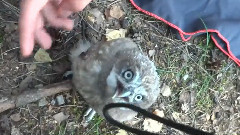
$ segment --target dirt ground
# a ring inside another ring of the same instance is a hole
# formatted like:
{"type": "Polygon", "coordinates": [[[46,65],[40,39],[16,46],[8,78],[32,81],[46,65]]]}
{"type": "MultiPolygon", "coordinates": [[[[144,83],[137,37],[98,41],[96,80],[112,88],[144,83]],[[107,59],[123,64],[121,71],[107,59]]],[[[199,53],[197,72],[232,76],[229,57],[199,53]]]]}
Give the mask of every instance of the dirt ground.
{"type": "MultiPolygon", "coordinates": [[[[240,86],[238,82],[240,81],[240,71],[238,66],[218,49],[213,43],[206,35],[196,37],[189,42],[184,42],[176,38],[175,31],[162,22],[139,12],[130,4],[128,0],[95,0],[81,12],[72,16],[75,21],[75,28],[71,32],[49,28],[48,29],[54,40],[53,47],[47,51],[53,62],[37,62],[34,56],[39,49],[39,45],[35,47],[33,55],[29,58],[21,58],[19,51],[18,20],[19,12],[19,2],[11,0],[0,0],[0,95],[0,100],[5,97],[18,94],[25,90],[29,90],[40,87],[63,80],[63,74],[70,69],[71,64],[68,58],[70,50],[73,46],[84,34],[90,42],[95,43],[106,39],[106,29],[123,29],[127,31],[125,36],[131,38],[137,43],[144,53],[150,57],[155,62],[161,81],[161,87],[162,91],[157,101],[148,111],[159,110],[164,113],[164,117],[207,131],[213,131],[220,135],[224,134],[235,135],[240,134],[240,86]],[[113,18],[109,13],[114,10],[121,11],[121,17],[117,18],[113,18]]],[[[64,135],[70,134],[74,135],[78,134],[95,135],[123,135],[123,133],[118,133],[119,129],[109,124],[102,118],[98,116],[94,117],[90,124],[85,127],[81,124],[83,112],[87,109],[87,105],[81,97],[81,96],[73,92],[66,92],[42,99],[39,101],[11,110],[6,111],[0,114],[0,135],[64,135]],[[56,118],[56,114],[61,114],[60,118],[56,118]]],[[[168,127],[163,126],[159,133],[164,134],[174,134],[178,135],[184,133],[168,127]]],[[[132,126],[142,129],[145,118],[139,116],[132,122],[132,126]]]]}

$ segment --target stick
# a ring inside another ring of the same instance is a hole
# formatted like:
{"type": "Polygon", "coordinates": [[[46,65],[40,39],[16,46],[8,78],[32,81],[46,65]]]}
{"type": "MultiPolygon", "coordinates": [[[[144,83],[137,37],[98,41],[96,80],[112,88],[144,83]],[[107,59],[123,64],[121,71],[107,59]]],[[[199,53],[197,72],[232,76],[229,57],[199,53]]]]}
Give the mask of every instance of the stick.
{"type": "Polygon", "coordinates": [[[45,97],[57,94],[58,93],[59,93],[71,90],[73,86],[70,80],[66,80],[68,81],[65,81],[48,85],[42,88],[37,89],[29,91],[25,91],[21,94],[17,96],[13,96],[3,101],[0,100],[0,113],[5,111],[9,109],[13,109],[13,108],[25,105],[29,103],[37,101],[42,98],[45,97]]]}

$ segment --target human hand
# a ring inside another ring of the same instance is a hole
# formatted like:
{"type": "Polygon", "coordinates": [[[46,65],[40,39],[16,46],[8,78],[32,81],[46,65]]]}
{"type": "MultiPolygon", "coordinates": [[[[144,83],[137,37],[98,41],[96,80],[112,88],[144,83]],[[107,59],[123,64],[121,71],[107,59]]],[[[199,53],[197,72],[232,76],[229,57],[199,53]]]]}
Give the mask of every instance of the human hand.
{"type": "Polygon", "coordinates": [[[50,36],[46,31],[44,28],[45,23],[49,24],[51,26],[58,28],[63,28],[67,30],[71,30],[73,27],[73,21],[68,18],[68,16],[72,14],[73,12],[77,12],[83,10],[87,4],[88,4],[92,1],[90,0],[23,0],[21,3],[21,12],[19,22],[20,42],[21,54],[26,57],[27,56],[31,55],[32,52],[34,47],[35,42],[39,43],[40,46],[45,49],[49,49],[51,47],[52,41],[51,37],[50,36]]]}

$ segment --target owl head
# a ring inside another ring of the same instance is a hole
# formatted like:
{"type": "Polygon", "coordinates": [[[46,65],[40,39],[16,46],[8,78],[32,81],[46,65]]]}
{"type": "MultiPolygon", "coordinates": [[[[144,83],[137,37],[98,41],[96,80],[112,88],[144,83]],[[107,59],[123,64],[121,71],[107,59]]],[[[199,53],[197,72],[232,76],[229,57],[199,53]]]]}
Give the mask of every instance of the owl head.
{"type": "MultiPolygon", "coordinates": [[[[83,58],[82,51],[77,49],[73,52],[72,62],[73,62],[72,68],[74,73],[73,78],[73,83],[77,89],[87,102],[98,114],[102,115],[103,106],[109,103],[119,103],[119,102],[132,104],[140,107],[145,109],[151,106],[156,100],[160,92],[159,85],[159,78],[157,74],[155,65],[149,58],[140,51],[138,47],[131,39],[127,38],[119,38],[121,39],[112,40],[107,42],[99,43],[99,45],[94,45],[89,48],[84,54],[88,57],[83,58]]],[[[117,108],[109,110],[109,114],[115,119],[120,121],[124,121],[129,120],[134,117],[137,113],[127,109],[123,108],[117,108]]]]}
{"type": "MultiPolygon", "coordinates": [[[[159,78],[154,63],[138,49],[137,45],[133,42],[127,39],[127,43],[122,43],[122,47],[124,48],[124,45],[129,46],[135,46],[135,47],[123,49],[119,51],[115,53],[115,61],[113,67],[108,76],[106,80],[108,89],[109,90],[113,91],[112,102],[117,103],[121,102],[125,103],[129,103],[140,107],[145,109],[151,106],[156,100],[158,96],[160,91],[159,86],[159,78]]],[[[119,109],[112,112],[116,112],[123,111],[124,113],[124,109],[119,109]]],[[[116,117],[119,118],[119,116],[116,117]]]]}

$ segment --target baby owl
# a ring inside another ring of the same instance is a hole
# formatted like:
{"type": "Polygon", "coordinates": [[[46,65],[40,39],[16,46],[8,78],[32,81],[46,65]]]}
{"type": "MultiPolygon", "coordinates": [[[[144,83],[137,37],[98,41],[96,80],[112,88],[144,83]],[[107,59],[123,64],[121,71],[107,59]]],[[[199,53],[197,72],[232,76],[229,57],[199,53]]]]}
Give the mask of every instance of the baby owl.
{"type": "MultiPolygon", "coordinates": [[[[91,45],[85,41],[79,41],[76,48],[71,52],[71,56],[73,76],[73,83],[75,87],[78,91],[83,97],[89,105],[90,107],[85,114],[88,121],[94,116],[95,112],[103,117],[102,110],[104,106],[109,103],[120,103],[118,102],[129,103],[138,106],[144,109],[146,109],[152,105],[156,100],[160,92],[159,85],[159,78],[156,72],[156,68],[151,60],[140,51],[138,47],[131,39],[127,38],[122,38],[100,43],[95,45],[91,45]]],[[[137,113],[128,109],[122,108],[115,108],[117,109],[112,109],[108,112],[113,118],[121,122],[131,120],[137,113]]]]}

